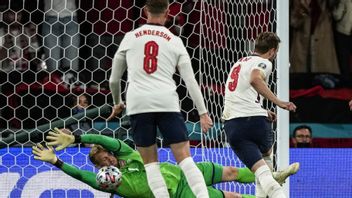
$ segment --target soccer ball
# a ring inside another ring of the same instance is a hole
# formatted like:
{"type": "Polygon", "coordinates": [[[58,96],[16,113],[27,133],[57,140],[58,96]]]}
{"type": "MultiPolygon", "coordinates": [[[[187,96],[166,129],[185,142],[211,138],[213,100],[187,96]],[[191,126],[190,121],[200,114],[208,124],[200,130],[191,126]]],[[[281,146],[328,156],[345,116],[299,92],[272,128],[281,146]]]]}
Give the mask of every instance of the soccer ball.
{"type": "Polygon", "coordinates": [[[121,182],[122,178],[122,174],[118,168],[114,166],[105,166],[101,168],[100,168],[96,176],[96,181],[99,186],[103,189],[108,190],[115,190],[121,182]]]}

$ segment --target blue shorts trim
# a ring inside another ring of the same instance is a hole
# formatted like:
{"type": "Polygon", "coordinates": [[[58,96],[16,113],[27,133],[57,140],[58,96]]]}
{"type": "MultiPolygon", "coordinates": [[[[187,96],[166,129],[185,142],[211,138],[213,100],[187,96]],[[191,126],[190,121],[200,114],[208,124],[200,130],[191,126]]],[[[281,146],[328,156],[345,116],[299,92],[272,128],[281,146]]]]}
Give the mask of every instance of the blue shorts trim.
{"type": "Polygon", "coordinates": [[[131,124],[131,130],[134,142],[138,147],[147,147],[152,145],[156,143],[157,131],[158,128],[164,139],[165,144],[172,144],[181,142],[188,141],[188,134],[184,119],[180,112],[155,112],[153,113],[147,113],[135,114],[130,116],[131,124]]]}
{"type": "Polygon", "coordinates": [[[229,143],[236,154],[240,159],[248,168],[252,168],[253,165],[262,158],[262,154],[266,153],[272,148],[274,135],[272,130],[271,123],[265,116],[254,116],[252,117],[245,117],[237,118],[226,121],[224,127],[229,143]]]}

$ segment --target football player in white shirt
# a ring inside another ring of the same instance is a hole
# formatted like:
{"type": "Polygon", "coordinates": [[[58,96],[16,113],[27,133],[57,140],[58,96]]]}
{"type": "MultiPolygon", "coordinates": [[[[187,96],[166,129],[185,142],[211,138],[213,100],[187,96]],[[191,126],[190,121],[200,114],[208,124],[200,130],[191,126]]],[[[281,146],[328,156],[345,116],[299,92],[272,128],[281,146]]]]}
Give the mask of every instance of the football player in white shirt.
{"type": "Polygon", "coordinates": [[[179,100],[175,83],[172,77],[177,68],[186,85],[193,100],[200,116],[200,124],[204,133],[213,125],[212,121],[207,112],[201,92],[194,76],[190,58],[181,39],[170,32],[164,25],[168,16],[168,0],[147,0],[145,10],[147,17],[147,24],[127,33],[121,43],[113,59],[112,72],[109,81],[114,103],[113,111],[108,120],[114,117],[123,110],[124,105],[121,99],[120,80],[127,67],[128,74],[128,87],[126,97],[127,113],[131,119],[131,130],[133,134],[134,142],[143,159],[147,176],[148,183],[155,197],[169,197],[167,187],[161,174],[158,160],[156,140],[157,128],[159,129],[164,139],[170,146],[176,160],[186,177],[187,181],[196,197],[209,197],[206,185],[202,174],[195,164],[190,154],[190,149],[187,131],[182,114],[180,112],[179,100]]]}
{"type": "Polygon", "coordinates": [[[271,198],[280,198],[285,197],[284,193],[280,185],[274,180],[270,169],[268,165],[272,164],[270,157],[272,151],[273,139],[273,134],[270,121],[274,121],[276,117],[275,113],[263,109],[261,104],[264,97],[272,102],[281,108],[291,111],[295,111],[296,107],[292,102],[281,101],[268,87],[267,83],[272,70],[272,65],[271,61],[275,58],[279,47],[280,40],[276,34],[271,32],[260,33],[255,42],[255,47],[254,54],[250,56],[242,58],[235,63],[231,70],[226,83],[225,100],[223,115],[225,121],[224,128],[228,138],[229,143],[236,154],[246,166],[252,170],[256,177],[256,197],[264,198],[268,195],[271,198]]]}

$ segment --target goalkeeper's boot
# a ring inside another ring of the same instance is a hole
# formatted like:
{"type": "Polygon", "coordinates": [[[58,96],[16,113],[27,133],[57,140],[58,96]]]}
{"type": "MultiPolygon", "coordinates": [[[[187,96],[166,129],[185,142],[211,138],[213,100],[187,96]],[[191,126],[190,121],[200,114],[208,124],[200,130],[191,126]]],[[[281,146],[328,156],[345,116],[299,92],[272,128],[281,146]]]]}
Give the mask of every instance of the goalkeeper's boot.
{"type": "Polygon", "coordinates": [[[286,178],[290,176],[291,175],[295,174],[299,170],[300,164],[297,162],[290,164],[286,169],[285,169],[281,171],[275,172],[273,174],[274,179],[281,185],[283,185],[285,182],[286,178]]]}

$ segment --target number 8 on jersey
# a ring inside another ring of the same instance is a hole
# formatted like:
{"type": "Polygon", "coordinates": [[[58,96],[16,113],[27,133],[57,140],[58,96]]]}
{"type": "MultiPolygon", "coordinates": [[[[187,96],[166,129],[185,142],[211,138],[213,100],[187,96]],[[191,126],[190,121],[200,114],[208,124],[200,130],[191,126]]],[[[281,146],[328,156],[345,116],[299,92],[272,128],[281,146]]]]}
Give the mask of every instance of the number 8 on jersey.
{"type": "Polygon", "coordinates": [[[154,41],[149,41],[145,44],[144,51],[144,69],[146,72],[146,73],[150,74],[154,73],[157,69],[157,57],[159,48],[158,44],[154,41]]]}

